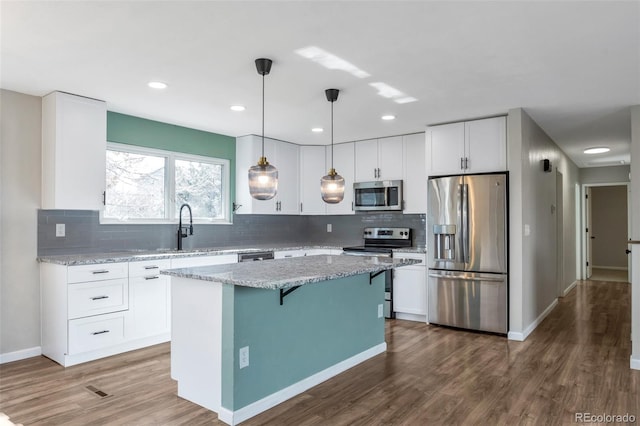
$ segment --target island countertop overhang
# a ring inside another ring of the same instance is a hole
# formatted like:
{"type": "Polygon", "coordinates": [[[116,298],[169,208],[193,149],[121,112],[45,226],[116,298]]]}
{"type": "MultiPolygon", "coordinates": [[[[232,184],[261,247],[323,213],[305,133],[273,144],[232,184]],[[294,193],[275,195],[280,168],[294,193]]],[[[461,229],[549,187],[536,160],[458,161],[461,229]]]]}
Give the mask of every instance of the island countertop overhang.
{"type": "Polygon", "coordinates": [[[161,274],[178,277],[217,282],[239,286],[274,290],[285,289],[306,284],[330,280],[368,273],[374,273],[418,263],[418,260],[380,257],[337,255],[315,255],[301,257],[270,260],[263,261],[170,269],[160,271],[161,274]]]}

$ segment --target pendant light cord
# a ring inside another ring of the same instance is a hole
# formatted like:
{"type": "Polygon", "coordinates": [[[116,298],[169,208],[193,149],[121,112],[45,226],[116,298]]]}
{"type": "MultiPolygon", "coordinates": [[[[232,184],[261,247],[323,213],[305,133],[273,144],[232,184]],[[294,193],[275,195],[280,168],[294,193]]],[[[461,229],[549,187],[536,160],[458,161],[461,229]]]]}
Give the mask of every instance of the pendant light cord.
{"type": "Polygon", "coordinates": [[[264,123],[265,121],[264,116],[264,112],[265,92],[265,75],[263,72],[262,74],[263,79],[262,84],[262,156],[264,159],[264,123]]]}
{"type": "Polygon", "coordinates": [[[334,133],[333,131],[334,123],[333,103],[335,102],[331,101],[331,169],[335,168],[334,167],[334,133]]]}

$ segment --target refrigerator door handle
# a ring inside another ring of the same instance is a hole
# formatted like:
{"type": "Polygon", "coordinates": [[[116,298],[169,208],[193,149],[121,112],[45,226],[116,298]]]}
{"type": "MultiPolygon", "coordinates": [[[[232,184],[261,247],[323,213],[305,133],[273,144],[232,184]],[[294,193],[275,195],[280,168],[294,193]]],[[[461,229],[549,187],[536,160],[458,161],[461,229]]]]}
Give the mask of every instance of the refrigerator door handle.
{"type": "Polygon", "coordinates": [[[505,281],[505,276],[499,277],[485,277],[487,276],[479,277],[472,277],[461,275],[450,275],[433,273],[429,273],[428,276],[432,278],[439,278],[456,280],[471,281],[495,282],[499,282],[501,283],[505,281]]]}
{"type": "Polygon", "coordinates": [[[462,203],[461,207],[462,211],[462,232],[463,244],[462,248],[463,262],[465,263],[469,263],[469,215],[468,184],[462,184],[462,203]]]}

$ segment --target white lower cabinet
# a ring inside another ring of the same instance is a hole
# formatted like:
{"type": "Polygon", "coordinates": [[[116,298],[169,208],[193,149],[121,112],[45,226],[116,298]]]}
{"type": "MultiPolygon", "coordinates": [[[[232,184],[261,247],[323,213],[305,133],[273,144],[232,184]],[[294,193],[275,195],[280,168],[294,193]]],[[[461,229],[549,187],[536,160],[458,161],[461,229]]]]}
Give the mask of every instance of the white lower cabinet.
{"type": "Polygon", "coordinates": [[[118,312],[116,313],[93,316],[71,320],[69,322],[69,355],[73,355],[106,348],[125,342],[125,320],[126,312],[118,312]]]}
{"type": "Polygon", "coordinates": [[[170,333],[170,321],[171,317],[170,306],[170,276],[158,274],[160,270],[170,268],[170,260],[145,261],[129,262],[130,311],[130,326],[126,333],[129,338],[142,338],[155,335],[170,333]]]}
{"type": "Polygon", "coordinates": [[[335,249],[321,248],[316,249],[284,250],[274,252],[274,258],[277,259],[298,257],[316,255],[338,255],[342,253],[342,250],[335,249]]]}
{"type": "Polygon", "coordinates": [[[407,259],[416,259],[421,261],[421,263],[407,266],[403,266],[394,270],[393,289],[393,304],[397,319],[401,319],[426,322],[427,318],[427,293],[426,255],[418,253],[394,253],[394,258],[407,259]]]}

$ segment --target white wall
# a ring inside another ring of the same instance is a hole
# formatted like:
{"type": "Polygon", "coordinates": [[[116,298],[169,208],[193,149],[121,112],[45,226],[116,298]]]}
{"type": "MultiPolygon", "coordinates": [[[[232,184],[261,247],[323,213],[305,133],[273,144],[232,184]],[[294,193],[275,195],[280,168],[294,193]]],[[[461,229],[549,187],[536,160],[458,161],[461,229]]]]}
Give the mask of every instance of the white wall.
{"type": "Polygon", "coordinates": [[[591,188],[591,197],[592,228],[589,232],[593,238],[593,248],[592,261],[594,267],[627,268],[627,261],[628,257],[626,253],[628,236],[627,215],[627,187],[623,185],[617,186],[595,186],[591,188]]]}
{"type": "Polygon", "coordinates": [[[580,171],[580,182],[583,184],[618,183],[629,182],[630,165],[622,165],[620,166],[596,167],[579,169],[580,171]]]}
{"type": "Polygon", "coordinates": [[[575,217],[575,186],[579,177],[579,169],[533,120],[521,108],[508,111],[508,165],[510,176],[510,339],[525,339],[555,304],[559,292],[556,274],[557,247],[556,238],[556,210],[563,213],[563,253],[560,254],[563,266],[561,290],[569,288],[576,280],[575,217]],[[556,207],[556,173],[544,173],[540,162],[549,158],[555,170],[559,170],[563,176],[563,204],[561,210],[556,207]],[[529,235],[525,235],[525,227],[529,227],[529,235]]]}
{"type": "Polygon", "coordinates": [[[0,362],[7,362],[16,358],[40,354],[40,307],[39,268],[36,260],[37,252],[37,210],[40,205],[41,171],[41,98],[4,90],[0,90],[0,126],[1,130],[0,149],[0,238],[0,362]]]}
{"type": "MultiPolygon", "coordinates": [[[[631,108],[631,210],[632,214],[631,227],[632,228],[631,235],[632,240],[640,241],[640,105],[631,108]]],[[[631,247],[632,290],[631,293],[631,318],[632,340],[632,353],[630,362],[631,368],[640,370],[640,245],[636,244],[631,247]]]]}

